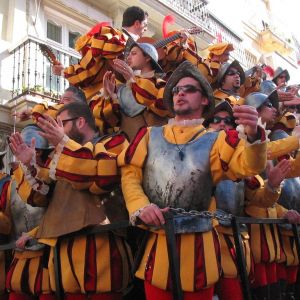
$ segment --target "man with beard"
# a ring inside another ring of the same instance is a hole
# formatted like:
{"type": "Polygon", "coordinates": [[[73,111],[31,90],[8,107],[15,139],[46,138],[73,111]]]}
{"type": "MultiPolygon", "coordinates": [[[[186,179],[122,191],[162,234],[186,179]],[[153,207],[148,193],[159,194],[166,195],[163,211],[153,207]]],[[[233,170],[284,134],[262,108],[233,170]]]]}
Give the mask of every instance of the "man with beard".
{"type": "MultiPolygon", "coordinates": [[[[257,124],[257,112],[248,106],[238,106],[234,108],[234,116],[238,118],[238,124],[247,125],[247,133],[248,141],[239,139],[236,131],[228,132],[207,132],[202,125],[202,119],[212,112],[214,105],[211,87],[207,81],[190,62],[185,61],[173,73],[166,85],[164,93],[164,102],[167,108],[175,113],[175,118],[170,120],[168,124],[162,127],[142,128],[138,133],[126,151],[121,154],[118,161],[122,167],[122,188],[132,224],[144,223],[150,232],[136,276],[144,280],[147,299],[172,299],[172,287],[170,275],[165,235],[163,230],[159,229],[165,222],[164,213],[173,208],[180,208],[188,211],[195,210],[201,212],[210,210],[213,186],[223,178],[235,179],[254,174],[264,169],[266,160],[266,150],[264,140],[264,132],[257,124]],[[252,145],[255,140],[258,144],[252,145]]],[[[219,280],[219,245],[215,230],[212,225],[195,233],[180,234],[176,236],[179,251],[181,284],[185,299],[212,299],[214,284],[219,280]]]]}
{"type": "MultiPolygon", "coordinates": [[[[64,106],[57,113],[58,123],[51,117],[46,115],[38,120],[38,125],[44,132],[40,134],[47,139],[55,148],[54,155],[45,168],[39,170],[32,170],[31,175],[45,185],[54,181],[55,185],[44,216],[35,235],[39,240],[51,247],[49,261],[49,274],[52,292],[56,290],[53,261],[53,247],[59,237],[69,234],[93,225],[109,224],[112,218],[107,216],[105,206],[109,205],[102,196],[107,195],[112,188],[120,182],[116,162],[117,155],[127,143],[123,135],[100,137],[95,127],[95,123],[90,110],[86,104],[75,102],[64,106]]],[[[68,238],[62,238],[57,246],[60,257],[61,281],[65,299],[90,299],[109,300],[122,299],[121,290],[128,285],[129,276],[130,254],[123,238],[112,232],[105,232],[100,234],[80,235],[68,238]]],[[[22,159],[22,163],[29,166],[34,154],[25,146],[22,139],[17,139],[13,137],[16,157],[22,159]],[[22,149],[22,156],[19,150],[22,149]]]]}
{"type": "Polygon", "coordinates": [[[231,63],[224,63],[221,67],[218,73],[217,77],[217,81],[218,89],[214,90],[214,95],[217,100],[221,100],[223,99],[229,102],[231,106],[238,105],[242,105],[244,100],[239,94],[239,90],[241,86],[245,81],[245,74],[243,69],[237,60],[235,60],[231,63]]]}

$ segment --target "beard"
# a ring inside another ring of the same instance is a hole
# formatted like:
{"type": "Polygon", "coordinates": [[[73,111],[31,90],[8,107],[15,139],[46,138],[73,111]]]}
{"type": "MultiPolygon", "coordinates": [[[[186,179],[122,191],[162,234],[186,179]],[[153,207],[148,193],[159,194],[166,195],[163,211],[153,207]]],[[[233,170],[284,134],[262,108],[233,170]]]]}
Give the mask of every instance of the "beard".
{"type": "Polygon", "coordinates": [[[77,128],[74,122],[72,125],[72,126],[71,130],[67,133],[68,137],[76,142],[80,144],[82,144],[84,140],[84,134],[81,133],[77,128]]]}
{"type": "Polygon", "coordinates": [[[188,107],[189,108],[181,109],[174,109],[175,114],[181,116],[188,115],[192,113],[193,113],[193,112],[192,108],[188,107]]]}

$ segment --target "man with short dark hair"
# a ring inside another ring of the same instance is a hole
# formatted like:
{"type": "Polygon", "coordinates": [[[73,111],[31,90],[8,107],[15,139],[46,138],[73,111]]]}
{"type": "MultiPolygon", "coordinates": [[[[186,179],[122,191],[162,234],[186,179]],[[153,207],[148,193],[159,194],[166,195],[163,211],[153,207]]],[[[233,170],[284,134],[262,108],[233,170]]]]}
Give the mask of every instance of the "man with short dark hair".
{"type": "MultiPolygon", "coordinates": [[[[259,172],[265,167],[266,159],[266,146],[264,142],[264,131],[257,124],[257,112],[249,106],[234,107],[234,116],[238,119],[237,123],[246,127],[247,140],[240,140],[236,131],[207,132],[202,125],[202,117],[206,117],[213,111],[214,105],[211,87],[201,73],[190,63],[186,61],[179,66],[172,75],[166,85],[164,93],[164,100],[165,106],[175,113],[175,118],[170,120],[168,124],[163,127],[142,128],[127,149],[119,157],[118,161],[122,168],[122,188],[132,224],[137,224],[141,222],[149,228],[150,233],[136,276],[144,280],[147,299],[172,299],[171,292],[172,288],[169,268],[165,234],[160,228],[165,222],[164,213],[177,208],[202,212],[211,210],[211,198],[214,185],[222,179],[227,177],[234,180],[259,172]],[[152,230],[153,225],[157,230],[152,230]],[[255,140],[257,144],[252,145],[255,140]]],[[[219,280],[219,245],[215,230],[211,225],[197,232],[176,235],[179,252],[181,285],[185,296],[189,299],[212,299],[214,284],[219,280]]]]}

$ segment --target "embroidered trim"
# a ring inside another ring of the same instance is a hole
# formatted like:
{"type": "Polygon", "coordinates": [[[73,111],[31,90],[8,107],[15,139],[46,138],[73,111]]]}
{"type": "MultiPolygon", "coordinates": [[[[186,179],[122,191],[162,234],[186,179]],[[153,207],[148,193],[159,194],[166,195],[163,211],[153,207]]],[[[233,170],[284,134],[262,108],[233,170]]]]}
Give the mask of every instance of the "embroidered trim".
{"type": "Polygon", "coordinates": [[[56,169],[59,159],[64,148],[64,147],[69,140],[69,137],[66,135],[65,134],[63,138],[60,142],[56,147],[55,149],[55,153],[54,154],[51,162],[49,166],[49,177],[54,180],[56,180],[56,175],[55,177],[56,171],[56,169]]]}
{"type": "Polygon", "coordinates": [[[137,219],[140,215],[144,209],[150,206],[154,206],[157,207],[157,205],[153,203],[151,203],[139,209],[133,213],[130,217],[130,224],[134,226],[136,225],[137,219]]]}
{"type": "Polygon", "coordinates": [[[171,118],[173,119],[169,119],[168,124],[168,125],[175,126],[191,126],[202,125],[202,124],[204,120],[203,118],[197,119],[188,120],[176,121],[175,118],[171,118]]]}

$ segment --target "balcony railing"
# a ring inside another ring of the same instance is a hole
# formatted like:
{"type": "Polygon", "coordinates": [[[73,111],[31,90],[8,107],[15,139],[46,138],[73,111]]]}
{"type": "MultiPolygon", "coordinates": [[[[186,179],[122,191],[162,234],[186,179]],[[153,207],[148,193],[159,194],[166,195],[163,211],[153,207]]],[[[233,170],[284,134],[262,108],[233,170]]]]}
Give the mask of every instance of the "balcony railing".
{"type": "MultiPolygon", "coordinates": [[[[53,101],[57,101],[62,93],[68,87],[68,81],[63,78],[64,77],[54,75],[52,72],[51,64],[42,53],[39,46],[41,42],[29,37],[26,41],[14,48],[11,52],[13,69],[11,93],[11,97],[14,99],[25,94],[31,94],[36,96],[50,99],[53,101]]],[[[62,51],[52,48],[53,52],[58,60],[65,66],[76,63],[78,62],[78,58],[62,51]]]]}

